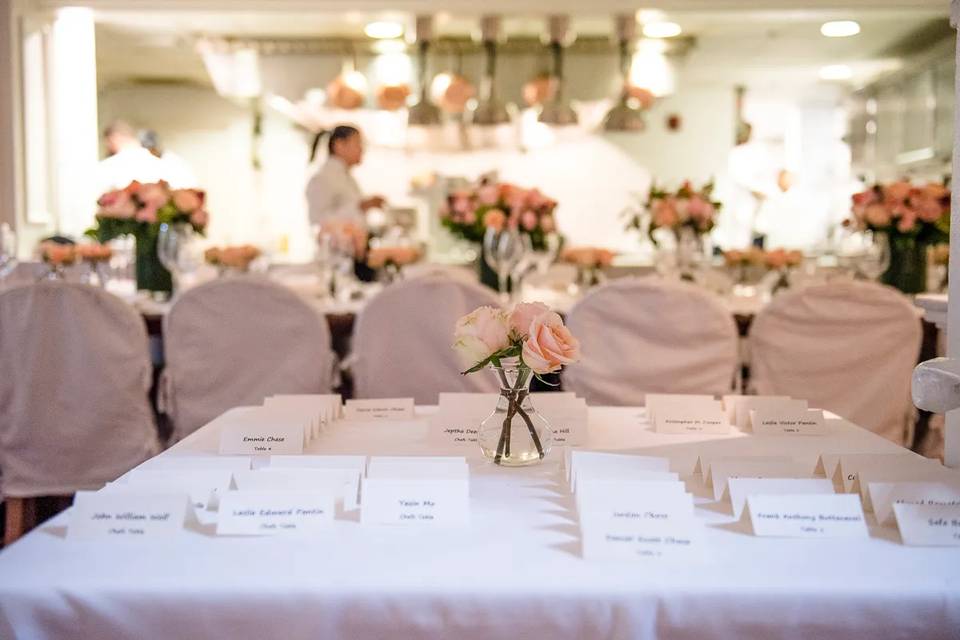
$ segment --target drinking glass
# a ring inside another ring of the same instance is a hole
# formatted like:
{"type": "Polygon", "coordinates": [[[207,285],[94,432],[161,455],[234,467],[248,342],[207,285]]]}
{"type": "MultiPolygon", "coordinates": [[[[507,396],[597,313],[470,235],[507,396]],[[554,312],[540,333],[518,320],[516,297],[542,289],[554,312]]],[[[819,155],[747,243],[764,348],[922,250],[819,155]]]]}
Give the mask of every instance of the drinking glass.
{"type": "Polygon", "coordinates": [[[157,255],[161,263],[173,276],[175,287],[179,289],[199,268],[201,260],[196,249],[196,233],[190,225],[172,225],[165,223],[160,226],[157,242],[157,255]]]}
{"type": "Polygon", "coordinates": [[[870,280],[877,280],[884,274],[890,265],[891,257],[889,244],[886,234],[867,232],[865,236],[866,244],[862,252],[857,259],[856,269],[861,276],[870,280]]]}
{"type": "Polygon", "coordinates": [[[508,279],[511,272],[522,259],[525,251],[521,235],[516,229],[505,228],[499,231],[491,227],[487,227],[484,237],[484,257],[487,264],[498,276],[498,288],[502,302],[508,302],[509,296],[507,289],[508,279]]]}

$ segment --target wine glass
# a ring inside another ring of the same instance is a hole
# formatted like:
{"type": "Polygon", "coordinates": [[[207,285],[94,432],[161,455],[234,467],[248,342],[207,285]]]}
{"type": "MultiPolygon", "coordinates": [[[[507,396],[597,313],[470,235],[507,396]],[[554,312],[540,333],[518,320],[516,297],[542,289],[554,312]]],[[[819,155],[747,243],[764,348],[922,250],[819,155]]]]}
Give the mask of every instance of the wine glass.
{"type": "Polygon", "coordinates": [[[492,227],[487,227],[484,237],[484,257],[487,264],[498,276],[498,288],[502,302],[508,302],[509,296],[507,289],[509,275],[523,257],[525,251],[521,235],[517,230],[508,228],[497,230],[492,227]]]}
{"type": "Polygon", "coordinates": [[[0,284],[10,275],[17,266],[16,251],[16,237],[12,229],[9,224],[3,223],[0,227],[0,284]]]}
{"type": "Polygon", "coordinates": [[[867,232],[866,237],[866,245],[862,253],[860,253],[857,259],[856,269],[861,276],[870,280],[877,280],[889,268],[891,259],[889,243],[886,234],[867,232]]]}
{"type": "Polygon", "coordinates": [[[200,261],[194,249],[195,233],[192,227],[188,225],[171,225],[163,222],[160,227],[157,242],[157,256],[161,263],[172,275],[177,288],[181,287],[200,266],[200,261]]]}

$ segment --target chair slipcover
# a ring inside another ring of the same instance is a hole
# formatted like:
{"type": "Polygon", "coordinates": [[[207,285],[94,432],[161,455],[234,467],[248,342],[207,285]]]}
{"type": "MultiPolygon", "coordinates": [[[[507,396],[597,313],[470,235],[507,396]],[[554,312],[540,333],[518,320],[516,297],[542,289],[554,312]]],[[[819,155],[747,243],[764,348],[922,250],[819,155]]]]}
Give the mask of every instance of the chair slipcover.
{"type": "Polygon", "coordinates": [[[457,319],[481,306],[499,306],[496,296],[478,284],[446,275],[427,274],[390,285],[371,300],[359,315],[353,335],[355,395],[359,398],[384,397],[413,397],[418,404],[436,404],[440,391],[495,392],[499,389],[491,372],[482,371],[466,376],[458,374],[463,368],[452,347],[454,327],[457,319]]]}
{"type": "Polygon", "coordinates": [[[0,293],[0,403],[0,467],[4,495],[15,497],[70,494],[83,489],[97,489],[158,452],[157,432],[148,399],[152,371],[142,317],[117,297],[87,285],[57,282],[15,287],[0,293]]]}
{"type": "Polygon", "coordinates": [[[900,444],[904,444],[909,430],[911,376],[918,359],[922,333],[919,312],[904,295],[892,288],[870,283],[848,281],[806,287],[780,294],[756,317],[750,330],[752,386],[758,394],[788,395],[809,401],[811,407],[826,409],[900,444]]]}
{"type": "Polygon", "coordinates": [[[590,404],[619,405],[644,405],[645,393],[729,393],[732,388],[738,360],[738,333],[730,313],[717,297],[693,285],[650,278],[623,278],[594,289],[571,309],[566,323],[581,343],[582,361],[565,369],[563,379],[565,388],[585,397],[590,404]]]}
{"type": "Polygon", "coordinates": [[[270,394],[329,393],[335,362],[328,325],[323,316],[293,292],[260,276],[236,276],[208,282],[186,291],[176,298],[164,322],[165,360],[161,391],[161,410],[173,420],[173,440],[180,440],[231,407],[260,404],[270,394]]]}

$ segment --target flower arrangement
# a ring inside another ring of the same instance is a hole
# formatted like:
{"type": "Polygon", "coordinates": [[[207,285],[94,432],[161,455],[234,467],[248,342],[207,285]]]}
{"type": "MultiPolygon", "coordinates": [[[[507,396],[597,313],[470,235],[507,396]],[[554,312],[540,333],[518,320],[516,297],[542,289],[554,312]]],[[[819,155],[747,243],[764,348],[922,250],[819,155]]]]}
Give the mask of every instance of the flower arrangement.
{"type": "Polygon", "coordinates": [[[89,263],[99,263],[108,261],[113,257],[113,252],[110,246],[98,243],[85,243],[75,245],[75,253],[78,258],[89,263]]]}
{"type": "Polygon", "coordinates": [[[852,196],[852,217],[845,224],[859,230],[866,230],[886,233],[890,236],[908,236],[924,243],[946,242],[949,237],[950,190],[945,184],[929,183],[922,185],[914,185],[906,181],[900,181],[887,184],[876,184],[864,191],[852,196]]]}
{"type": "Polygon", "coordinates": [[[485,454],[493,458],[496,464],[527,464],[541,460],[549,450],[551,433],[545,420],[536,414],[529,400],[531,378],[558,371],[563,367],[580,359],[580,343],[564,325],[560,316],[541,302],[517,304],[510,312],[488,306],[480,307],[457,321],[454,333],[454,348],[466,368],[464,376],[492,365],[501,383],[500,401],[494,414],[481,425],[478,439],[485,454]],[[529,446],[525,450],[519,434],[527,434],[529,446]]]}
{"type": "Polygon", "coordinates": [[[654,184],[651,188],[646,202],[640,212],[632,213],[627,224],[627,229],[637,229],[643,231],[645,224],[648,236],[656,245],[657,241],[653,233],[658,229],[668,229],[678,236],[683,229],[688,229],[699,235],[709,233],[715,225],[715,218],[722,205],[711,197],[715,186],[712,181],[698,188],[694,187],[690,181],[685,181],[676,192],[669,191],[654,184]]]}
{"type": "Polygon", "coordinates": [[[477,186],[450,193],[440,211],[442,225],[455,235],[471,242],[481,243],[488,227],[499,231],[507,227],[515,228],[529,236],[534,249],[540,251],[546,248],[545,236],[557,229],[554,214],[557,202],[535,189],[525,189],[512,184],[481,181],[477,186]]]}
{"type": "Polygon", "coordinates": [[[46,241],[39,244],[39,251],[42,261],[52,267],[59,268],[76,263],[77,255],[74,244],[62,244],[50,241],[46,241]]]}
{"type": "Polygon", "coordinates": [[[787,267],[797,266],[803,261],[803,254],[798,250],[787,250],[783,248],[768,250],[753,247],[748,250],[730,250],[723,253],[724,263],[729,267],[766,267],[770,269],[781,269],[787,267]]]}
{"type": "Polygon", "coordinates": [[[218,267],[247,271],[251,263],[261,255],[261,251],[257,247],[250,245],[241,245],[237,246],[211,247],[204,251],[204,258],[207,263],[218,267]]]}
{"type": "Polygon", "coordinates": [[[566,263],[576,265],[578,273],[578,281],[584,286],[591,286],[601,283],[601,269],[612,264],[615,253],[607,249],[594,247],[571,247],[563,249],[560,255],[560,260],[566,263]]]}
{"type": "Polygon", "coordinates": [[[367,256],[367,263],[371,268],[376,269],[384,268],[389,266],[400,267],[413,263],[420,259],[421,253],[419,247],[409,246],[382,246],[369,249],[367,256]]]}

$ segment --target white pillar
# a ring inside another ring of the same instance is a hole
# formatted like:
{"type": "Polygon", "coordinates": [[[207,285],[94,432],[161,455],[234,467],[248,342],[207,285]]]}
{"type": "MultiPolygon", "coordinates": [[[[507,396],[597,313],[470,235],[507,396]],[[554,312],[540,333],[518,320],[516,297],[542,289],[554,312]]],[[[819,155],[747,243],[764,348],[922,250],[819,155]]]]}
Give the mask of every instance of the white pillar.
{"type": "MultiPolygon", "coordinates": [[[[952,166],[952,181],[949,281],[947,336],[947,356],[952,359],[960,359],[960,37],[958,37],[955,76],[954,138],[952,166]]],[[[960,409],[947,412],[945,419],[945,439],[944,462],[947,467],[960,468],[960,409]]],[[[960,23],[960,0],[951,0],[951,25],[956,29],[960,23]]]]}
{"type": "Polygon", "coordinates": [[[99,145],[94,19],[92,10],[85,8],[67,8],[58,10],[53,25],[51,43],[51,78],[50,87],[51,115],[54,207],[57,213],[59,231],[77,236],[92,224],[97,190],[95,175],[99,145]]]}
{"type": "Polygon", "coordinates": [[[0,0],[0,224],[7,223],[16,229],[18,216],[18,162],[16,133],[19,129],[18,104],[19,89],[17,79],[17,22],[15,10],[15,0],[0,0]]]}

